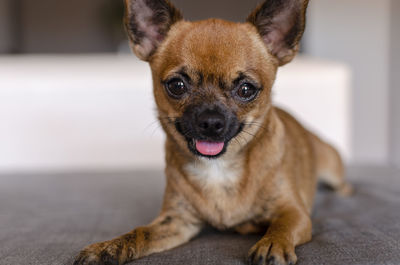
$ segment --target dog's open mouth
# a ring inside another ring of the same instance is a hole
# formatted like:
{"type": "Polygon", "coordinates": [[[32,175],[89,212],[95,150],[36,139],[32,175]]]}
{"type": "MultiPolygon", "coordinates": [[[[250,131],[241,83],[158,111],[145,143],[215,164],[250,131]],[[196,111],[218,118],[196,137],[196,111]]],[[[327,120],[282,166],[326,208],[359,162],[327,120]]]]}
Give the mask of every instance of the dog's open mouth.
{"type": "Polygon", "coordinates": [[[225,131],[221,132],[214,132],[215,135],[204,135],[205,133],[199,132],[202,128],[198,128],[197,124],[192,122],[194,119],[189,115],[185,119],[185,115],[181,118],[177,118],[174,122],[175,127],[176,131],[182,135],[186,141],[189,150],[195,155],[212,159],[217,158],[223,155],[227,150],[230,140],[232,139],[242,131],[244,124],[240,122],[235,118],[231,118],[226,126],[225,131]]]}
{"type": "Polygon", "coordinates": [[[196,155],[199,156],[214,159],[212,158],[217,158],[224,154],[226,151],[229,144],[229,141],[220,140],[204,139],[198,139],[193,138],[189,139],[185,139],[187,140],[189,150],[196,155]]]}
{"type": "Polygon", "coordinates": [[[223,151],[225,144],[224,142],[213,142],[207,141],[195,140],[195,147],[197,151],[201,154],[205,156],[216,156],[220,154],[223,151]]]}

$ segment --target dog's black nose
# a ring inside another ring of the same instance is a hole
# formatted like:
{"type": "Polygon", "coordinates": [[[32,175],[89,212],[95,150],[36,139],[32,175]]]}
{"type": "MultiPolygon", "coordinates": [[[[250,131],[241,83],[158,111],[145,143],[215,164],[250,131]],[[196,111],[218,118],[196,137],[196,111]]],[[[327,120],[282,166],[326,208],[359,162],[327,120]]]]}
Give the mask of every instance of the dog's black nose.
{"type": "Polygon", "coordinates": [[[217,136],[221,135],[224,131],[225,127],[226,124],[224,115],[216,111],[212,110],[206,110],[201,113],[197,118],[196,124],[200,133],[205,136],[210,137],[217,136]]]}

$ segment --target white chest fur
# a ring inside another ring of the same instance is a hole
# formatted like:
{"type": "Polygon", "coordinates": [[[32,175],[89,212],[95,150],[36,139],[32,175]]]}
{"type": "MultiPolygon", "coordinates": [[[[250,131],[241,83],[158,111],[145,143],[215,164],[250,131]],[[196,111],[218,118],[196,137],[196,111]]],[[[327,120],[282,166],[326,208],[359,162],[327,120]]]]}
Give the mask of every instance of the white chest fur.
{"type": "Polygon", "coordinates": [[[247,210],[240,198],[238,192],[238,188],[243,172],[243,164],[241,161],[221,158],[215,159],[208,159],[202,158],[193,163],[186,165],[186,172],[190,180],[198,186],[206,196],[204,196],[201,203],[196,201],[194,203],[203,215],[203,217],[216,227],[229,227],[242,221],[243,211],[247,210]]]}
{"type": "Polygon", "coordinates": [[[187,165],[186,168],[188,174],[192,180],[196,182],[205,187],[212,187],[217,188],[222,185],[224,186],[229,185],[234,185],[239,179],[243,171],[242,167],[242,163],[234,160],[228,160],[223,158],[211,159],[203,158],[199,158],[194,162],[187,165]]]}

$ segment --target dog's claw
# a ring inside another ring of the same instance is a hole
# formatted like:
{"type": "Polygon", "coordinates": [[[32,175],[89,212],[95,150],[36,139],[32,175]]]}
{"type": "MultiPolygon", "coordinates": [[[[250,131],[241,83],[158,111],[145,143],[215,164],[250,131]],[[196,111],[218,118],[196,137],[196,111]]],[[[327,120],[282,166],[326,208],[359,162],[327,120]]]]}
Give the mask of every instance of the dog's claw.
{"type": "Polygon", "coordinates": [[[113,244],[112,240],[107,242],[104,242],[90,245],[85,248],[79,253],[74,262],[73,265],[120,265],[118,254],[120,245],[113,244]]]}
{"type": "Polygon", "coordinates": [[[264,238],[257,243],[249,252],[249,265],[291,265],[296,264],[297,258],[294,252],[294,246],[288,242],[281,240],[276,240],[264,238]]]}

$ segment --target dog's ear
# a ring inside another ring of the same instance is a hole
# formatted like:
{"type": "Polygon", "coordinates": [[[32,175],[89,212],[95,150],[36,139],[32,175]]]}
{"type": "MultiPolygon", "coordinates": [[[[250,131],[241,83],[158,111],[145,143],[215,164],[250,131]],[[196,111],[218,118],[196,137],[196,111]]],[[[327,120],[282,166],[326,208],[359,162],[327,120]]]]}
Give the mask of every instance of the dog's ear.
{"type": "Polygon", "coordinates": [[[309,0],[267,0],[262,4],[260,5],[248,16],[247,21],[256,27],[264,42],[271,53],[273,55],[277,58],[279,65],[283,65],[291,61],[296,54],[299,48],[299,43],[303,34],[305,26],[305,15],[308,3],[309,0]]]}
{"type": "Polygon", "coordinates": [[[151,56],[166,36],[171,26],[176,22],[182,19],[182,15],[171,3],[166,0],[125,0],[125,25],[131,44],[132,49],[139,58],[143,60],[148,61],[151,56]]]}

